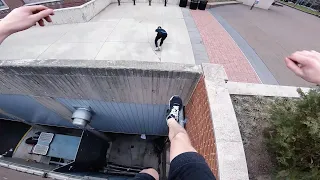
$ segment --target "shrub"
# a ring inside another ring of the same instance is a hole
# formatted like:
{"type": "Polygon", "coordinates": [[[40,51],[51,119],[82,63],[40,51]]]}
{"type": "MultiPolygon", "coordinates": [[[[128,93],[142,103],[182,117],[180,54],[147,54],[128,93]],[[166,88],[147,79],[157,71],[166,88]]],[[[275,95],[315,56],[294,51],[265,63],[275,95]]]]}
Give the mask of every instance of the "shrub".
{"type": "Polygon", "coordinates": [[[301,89],[298,89],[301,98],[296,100],[280,99],[274,104],[270,110],[271,128],[268,139],[268,143],[271,151],[276,157],[278,169],[277,178],[280,179],[288,179],[293,180],[297,179],[312,180],[320,180],[320,90],[311,90],[306,94],[301,91],[301,89]]]}

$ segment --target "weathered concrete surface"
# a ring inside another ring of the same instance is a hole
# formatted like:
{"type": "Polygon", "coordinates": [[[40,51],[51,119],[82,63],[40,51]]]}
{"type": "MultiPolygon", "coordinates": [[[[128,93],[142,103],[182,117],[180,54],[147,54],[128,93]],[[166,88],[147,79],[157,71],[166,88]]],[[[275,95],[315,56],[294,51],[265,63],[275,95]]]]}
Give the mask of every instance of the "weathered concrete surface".
{"type": "Polygon", "coordinates": [[[0,178],[3,180],[16,180],[20,179],[27,180],[43,180],[48,178],[43,178],[39,176],[33,175],[32,175],[25,173],[17,171],[2,167],[0,167],[0,178]]]}
{"type": "Polygon", "coordinates": [[[168,128],[165,119],[168,101],[172,95],[180,95],[184,102],[188,103],[191,95],[201,75],[201,67],[194,65],[129,61],[116,61],[78,60],[76,64],[71,60],[6,60],[0,62],[0,94],[6,94],[3,101],[0,101],[1,109],[14,115],[33,123],[59,126],[70,127],[71,114],[77,107],[91,107],[94,115],[90,125],[94,128],[101,131],[122,133],[156,135],[167,135],[168,128]],[[17,106],[20,110],[27,109],[29,111],[18,111],[14,108],[17,106]],[[52,115],[43,117],[43,114],[52,115]],[[13,101],[7,101],[9,97],[13,101]],[[56,114],[62,116],[57,118],[56,114]]]}
{"type": "Polygon", "coordinates": [[[285,6],[281,7],[272,6],[269,11],[256,8],[250,11],[248,6],[242,5],[231,5],[227,6],[219,7],[212,9],[226,20],[249,44],[256,52],[268,68],[279,83],[280,85],[299,86],[306,87],[311,86],[311,84],[294,75],[286,66],[283,58],[298,50],[313,50],[320,51],[319,43],[320,41],[320,36],[316,35],[320,26],[319,18],[285,6]]]}
{"type": "Polygon", "coordinates": [[[234,179],[249,180],[248,172],[245,154],[243,146],[240,132],[238,124],[232,103],[228,90],[225,83],[226,79],[226,73],[222,65],[202,64],[205,78],[205,82],[210,108],[211,115],[214,131],[216,149],[217,153],[218,171],[218,176],[220,180],[227,180],[234,179]]]}
{"type": "MultiPolygon", "coordinates": [[[[299,93],[298,93],[296,89],[300,87],[286,86],[267,85],[263,84],[255,84],[247,83],[231,82],[229,81],[226,85],[230,94],[241,95],[247,95],[264,96],[271,97],[269,96],[276,97],[300,97],[299,93]]],[[[303,92],[307,92],[311,89],[309,88],[302,88],[304,87],[301,88],[303,92]]]]}
{"type": "MultiPolygon", "coordinates": [[[[111,4],[89,22],[74,24],[57,25],[45,27],[34,27],[28,30],[12,35],[1,44],[0,49],[0,56],[2,60],[15,59],[61,59],[90,60],[94,59],[99,60],[125,60],[138,61],[161,62],[169,62],[187,64],[195,64],[192,48],[187,28],[180,7],[173,5],[167,5],[167,7],[159,3],[155,3],[150,6],[146,3],[137,3],[136,7],[130,3],[123,3],[120,7],[116,4],[111,4]],[[154,40],[156,34],[155,30],[158,26],[162,26],[169,34],[165,41],[161,51],[154,51],[155,47],[154,40]]],[[[81,18],[81,14],[74,17],[81,18]]]]}
{"type": "Polygon", "coordinates": [[[49,25],[59,24],[76,23],[80,23],[89,21],[91,19],[106,7],[111,3],[111,0],[92,0],[80,6],[66,8],[58,9],[54,10],[55,14],[52,18],[53,22],[49,25]]]}
{"type": "Polygon", "coordinates": [[[1,75],[0,80],[3,84],[0,88],[0,92],[4,94],[19,94],[33,96],[38,96],[62,98],[101,100],[112,102],[139,103],[140,104],[167,104],[168,99],[173,95],[178,94],[187,102],[201,73],[200,66],[160,63],[137,62],[105,61],[80,61],[76,64],[71,61],[66,60],[40,61],[31,61],[1,61],[0,71],[1,75]]]}

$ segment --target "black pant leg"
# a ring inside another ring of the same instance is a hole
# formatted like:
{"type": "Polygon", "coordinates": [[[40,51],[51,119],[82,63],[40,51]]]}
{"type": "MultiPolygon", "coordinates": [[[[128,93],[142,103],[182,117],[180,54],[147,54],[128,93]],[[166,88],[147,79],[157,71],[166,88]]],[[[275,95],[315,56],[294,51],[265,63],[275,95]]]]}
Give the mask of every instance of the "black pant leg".
{"type": "Polygon", "coordinates": [[[132,179],[130,180],[155,180],[155,178],[148,174],[144,173],[139,173],[132,179]]]}
{"type": "Polygon", "coordinates": [[[216,180],[214,176],[204,158],[199,154],[195,152],[188,152],[181,154],[176,157],[171,161],[168,180],[216,180]]]}
{"type": "Polygon", "coordinates": [[[158,47],[158,45],[157,41],[162,37],[160,33],[159,32],[155,38],[155,46],[158,47]]]}
{"type": "Polygon", "coordinates": [[[160,45],[161,47],[164,41],[167,37],[167,34],[163,34],[165,35],[162,35],[160,45]]]}

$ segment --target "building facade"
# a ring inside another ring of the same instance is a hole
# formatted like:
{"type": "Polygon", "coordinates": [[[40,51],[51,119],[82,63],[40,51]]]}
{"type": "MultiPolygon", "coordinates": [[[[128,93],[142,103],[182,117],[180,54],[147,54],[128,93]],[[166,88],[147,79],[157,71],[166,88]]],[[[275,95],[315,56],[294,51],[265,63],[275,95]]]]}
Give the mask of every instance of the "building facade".
{"type": "Polygon", "coordinates": [[[15,8],[26,5],[32,5],[39,4],[47,6],[54,9],[64,8],[68,7],[79,6],[91,0],[0,0],[0,18],[2,18],[4,17],[11,11],[15,8]]]}

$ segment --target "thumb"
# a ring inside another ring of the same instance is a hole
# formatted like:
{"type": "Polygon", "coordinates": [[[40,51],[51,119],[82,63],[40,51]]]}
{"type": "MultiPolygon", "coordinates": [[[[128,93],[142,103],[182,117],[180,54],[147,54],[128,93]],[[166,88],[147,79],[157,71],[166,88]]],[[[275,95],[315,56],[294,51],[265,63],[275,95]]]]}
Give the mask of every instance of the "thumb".
{"type": "Polygon", "coordinates": [[[47,10],[43,10],[35,14],[31,15],[32,19],[33,17],[35,21],[39,21],[39,20],[49,16],[50,15],[54,14],[53,13],[53,10],[51,9],[45,9],[47,10]]]}
{"type": "Polygon", "coordinates": [[[290,59],[289,58],[285,58],[285,62],[288,68],[296,74],[296,75],[301,76],[303,75],[303,73],[300,67],[290,59]]]}

